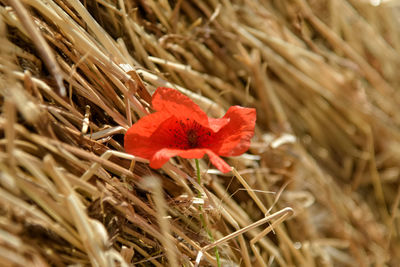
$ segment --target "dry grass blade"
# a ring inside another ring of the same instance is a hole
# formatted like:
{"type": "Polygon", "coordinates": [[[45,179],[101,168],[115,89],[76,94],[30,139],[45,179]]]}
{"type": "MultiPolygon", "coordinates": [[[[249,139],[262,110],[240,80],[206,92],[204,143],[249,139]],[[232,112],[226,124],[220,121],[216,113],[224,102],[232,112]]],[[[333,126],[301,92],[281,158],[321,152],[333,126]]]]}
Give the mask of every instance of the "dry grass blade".
{"type": "Polygon", "coordinates": [[[63,78],[60,69],[50,48],[33,22],[28,12],[23,5],[20,0],[16,0],[7,2],[12,6],[21,22],[26,29],[30,36],[37,49],[43,58],[44,61],[53,75],[56,81],[59,91],[59,95],[66,97],[66,90],[63,83],[63,78]]]}

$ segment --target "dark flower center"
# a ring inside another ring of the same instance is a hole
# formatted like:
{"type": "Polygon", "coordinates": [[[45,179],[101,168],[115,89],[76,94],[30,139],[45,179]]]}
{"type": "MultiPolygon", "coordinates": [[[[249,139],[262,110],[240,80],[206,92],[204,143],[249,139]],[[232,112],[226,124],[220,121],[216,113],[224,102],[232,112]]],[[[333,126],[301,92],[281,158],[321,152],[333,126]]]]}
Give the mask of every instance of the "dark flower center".
{"type": "Polygon", "coordinates": [[[192,148],[197,147],[198,143],[198,137],[197,133],[194,129],[190,129],[186,132],[187,136],[188,144],[190,148],[192,148]]]}
{"type": "Polygon", "coordinates": [[[210,130],[204,127],[195,121],[188,118],[185,120],[179,120],[175,121],[175,125],[172,126],[169,130],[170,133],[173,134],[171,137],[173,141],[170,146],[182,149],[188,149],[199,148],[204,147],[208,143],[211,136],[210,130]]]}

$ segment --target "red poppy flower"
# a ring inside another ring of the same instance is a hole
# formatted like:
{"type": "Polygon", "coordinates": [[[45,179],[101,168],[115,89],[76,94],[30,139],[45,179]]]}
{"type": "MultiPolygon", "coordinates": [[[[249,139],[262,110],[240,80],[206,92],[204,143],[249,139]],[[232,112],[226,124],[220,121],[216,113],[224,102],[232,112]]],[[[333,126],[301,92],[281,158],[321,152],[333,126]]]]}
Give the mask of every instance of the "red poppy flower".
{"type": "Polygon", "coordinates": [[[124,139],[125,151],[136,156],[148,159],[152,168],[161,168],[171,157],[178,156],[185,158],[201,158],[207,153],[212,164],[216,166],[219,170],[225,173],[231,170],[230,166],[222,159],[218,156],[236,156],[245,152],[250,147],[250,140],[254,134],[254,130],[256,118],[256,109],[237,106],[230,107],[224,117],[219,119],[209,118],[204,111],[189,98],[178,91],[170,88],[159,87],[153,95],[152,100],[152,105],[156,112],[142,118],[133,125],[127,132],[124,139]]]}

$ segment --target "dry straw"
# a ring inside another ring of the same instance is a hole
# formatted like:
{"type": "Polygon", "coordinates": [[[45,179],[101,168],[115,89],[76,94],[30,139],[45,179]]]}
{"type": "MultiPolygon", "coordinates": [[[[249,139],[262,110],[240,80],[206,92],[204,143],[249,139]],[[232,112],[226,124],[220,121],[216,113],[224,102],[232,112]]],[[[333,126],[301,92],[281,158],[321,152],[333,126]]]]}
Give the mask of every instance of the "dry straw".
{"type": "Polygon", "coordinates": [[[0,0],[0,149],[0,266],[53,266],[76,265],[111,266],[217,266],[213,248],[217,246],[223,266],[400,266],[400,224],[398,215],[400,198],[400,140],[399,85],[400,49],[398,1],[384,1],[377,7],[367,1],[347,0],[309,1],[303,0],[266,1],[262,0],[154,1],[110,0],[0,0]],[[152,111],[150,105],[151,93],[159,86],[173,87],[188,95],[213,117],[221,116],[228,107],[235,104],[257,108],[258,116],[256,134],[248,153],[228,160],[234,168],[231,174],[223,175],[209,166],[206,159],[201,161],[203,187],[197,184],[192,160],[173,159],[160,170],[150,169],[146,160],[125,154],[123,148],[123,135],[134,122],[152,111]],[[198,215],[199,204],[215,241],[209,240],[198,215]],[[200,199],[196,197],[198,191],[203,192],[200,199]]]}

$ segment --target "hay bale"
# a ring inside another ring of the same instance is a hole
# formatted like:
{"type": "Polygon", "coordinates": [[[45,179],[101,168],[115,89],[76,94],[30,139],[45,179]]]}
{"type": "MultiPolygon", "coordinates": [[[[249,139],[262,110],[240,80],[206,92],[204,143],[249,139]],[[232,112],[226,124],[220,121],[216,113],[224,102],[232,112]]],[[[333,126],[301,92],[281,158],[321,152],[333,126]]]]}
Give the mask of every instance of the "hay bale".
{"type": "Polygon", "coordinates": [[[217,266],[215,246],[223,266],[400,266],[399,208],[400,194],[399,171],[400,147],[399,79],[400,49],[398,10],[396,2],[342,0],[338,1],[217,1],[15,0],[1,1],[0,46],[1,140],[0,163],[0,262],[2,266],[61,265],[126,266],[130,265],[151,266],[217,266]],[[231,174],[223,175],[209,165],[207,159],[201,160],[203,186],[196,184],[194,161],[176,158],[159,170],[150,169],[146,160],[123,153],[123,135],[134,122],[151,111],[151,95],[157,86],[173,87],[188,95],[213,117],[220,117],[230,105],[254,106],[258,112],[256,133],[248,154],[226,160],[235,168],[231,174]],[[199,190],[203,193],[201,198],[196,197],[199,190]],[[199,217],[199,205],[204,215],[199,217]]]}

